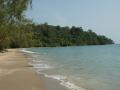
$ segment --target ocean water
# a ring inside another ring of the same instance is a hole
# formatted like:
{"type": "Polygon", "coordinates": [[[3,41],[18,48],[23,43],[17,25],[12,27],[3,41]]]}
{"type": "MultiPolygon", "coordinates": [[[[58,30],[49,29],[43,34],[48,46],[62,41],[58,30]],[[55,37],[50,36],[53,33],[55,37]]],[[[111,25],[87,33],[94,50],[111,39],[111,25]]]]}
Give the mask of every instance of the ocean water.
{"type": "Polygon", "coordinates": [[[97,45],[99,46],[81,46],[63,47],[50,47],[32,48],[24,49],[22,50],[27,52],[25,53],[29,53],[32,57],[32,61],[29,63],[33,65],[36,71],[45,75],[45,77],[52,78],[60,81],[60,84],[65,86],[71,89],[72,90],[113,90],[120,90],[120,45],[105,45],[101,46],[97,45]]]}

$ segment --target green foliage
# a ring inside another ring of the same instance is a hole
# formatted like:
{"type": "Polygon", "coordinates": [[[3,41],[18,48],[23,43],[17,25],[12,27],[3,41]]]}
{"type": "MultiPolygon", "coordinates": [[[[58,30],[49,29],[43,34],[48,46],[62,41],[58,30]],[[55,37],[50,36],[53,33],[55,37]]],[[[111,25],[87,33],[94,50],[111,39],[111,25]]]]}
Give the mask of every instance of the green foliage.
{"type": "MultiPolygon", "coordinates": [[[[25,35],[28,33],[25,33],[26,31],[21,30],[22,24],[23,26],[23,22],[25,19],[23,13],[27,8],[30,3],[31,5],[31,0],[0,0],[0,50],[2,50],[9,47],[20,47],[21,45],[21,44],[23,37],[21,39],[21,35],[24,35],[24,40],[23,40],[24,42],[25,38],[28,38],[26,37],[30,35],[25,35]],[[21,33],[24,32],[23,34],[21,33]],[[13,44],[14,42],[14,46],[13,44]]],[[[27,28],[25,27],[24,27],[24,30],[27,28]]],[[[25,46],[27,45],[23,45],[21,46],[25,46]]]]}
{"type": "Polygon", "coordinates": [[[65,46],[80,45],[98,45],[113,44],[114,42],[110,39],[104,36],[98,35],[94,32],[91,30],[85,31],[81,28],[83,27],[76,27],[74,26],[70,28],[69,27],[65,27],[55,26],[49,25],[45,23],[46,24],[35,25],[33,26],[33,30],[32,32],[34,33],[33,37],[33,41],[35,41],[34,44],[35,48],[36,46],[39,47],[43,46],[41,47],[52,46],[50,47],[55,46],[65,46]]]}
{"type": "Polygon", "coordinates": [[[28,6],[31,2],[31,0],[0,0],[0,22],[1,20],[8,23],[19,23],[22,17],[23,17],[23,13],[27,8],[28,6]]]}

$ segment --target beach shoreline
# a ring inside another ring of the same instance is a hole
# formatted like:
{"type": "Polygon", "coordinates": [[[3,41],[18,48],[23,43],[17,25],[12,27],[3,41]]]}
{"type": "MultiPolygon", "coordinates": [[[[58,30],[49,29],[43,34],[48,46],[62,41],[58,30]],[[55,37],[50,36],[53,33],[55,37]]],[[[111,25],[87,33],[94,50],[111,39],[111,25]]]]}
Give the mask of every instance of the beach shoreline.
{"type": "Polygon", "coordinates": [[[31,68],[32,66],[34,70],[39,74],[42,79],[44,79],[45,90],[85,90],[85,88],[80,87],[76,85],[70,81],[68,80],[67,76],[66,76],[59,74],[55,74],[51,75],[47,73],[43,72],[46,70],[52,69],[55,68],[54,65],[52,66],[49,64],[44,62],[44,59],[42,55],[39,55],[41,54],[34,51],[28,50],[26,49],[28,48],[24,48],[19,50],[23,52],[22,53],[26,54],[26,55],[29,60],[29,65],[31,68]]]}
{"type": "Polygon", "coordinates": [[[3,53],[0,53],[0,90],[69,90],[69,89],[61,85],[60,86],[60,82],[56,80],[44,77],[43,75],[39,74],[35,71],[31,65],[29,65],[30,59],[29,61],[30,56],[26,54],[27,53],[21,51],[21,49],[8,49],[8,51],[3,53]]]}
{"type": "Polygon", "coordinates": [[[42,80],[36,73],[32,68],[28,67],[28,59],[27,61],[26,56],[17,49],[9,49],[8,51],[4,53],[0,53],[0,90],[44,90],[43,82],[42,80]]]}

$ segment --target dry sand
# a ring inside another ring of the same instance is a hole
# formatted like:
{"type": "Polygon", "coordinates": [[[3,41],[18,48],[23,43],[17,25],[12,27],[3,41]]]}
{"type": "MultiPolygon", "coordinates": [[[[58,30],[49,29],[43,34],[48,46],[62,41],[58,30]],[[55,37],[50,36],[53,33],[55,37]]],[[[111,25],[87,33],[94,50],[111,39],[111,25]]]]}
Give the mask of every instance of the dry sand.
{"type": "Polygon", "coordinates": [[[11,50],[13,49],[9,50],[7,51],[9,52],[1,53],[0,54],[0,90],[44,90],[44,86],[43,82],[44,82],[36,73],[32,68],[28,67],[28,60],[27,60],[25,55],[17,50],[18,49],[11,50]]]}

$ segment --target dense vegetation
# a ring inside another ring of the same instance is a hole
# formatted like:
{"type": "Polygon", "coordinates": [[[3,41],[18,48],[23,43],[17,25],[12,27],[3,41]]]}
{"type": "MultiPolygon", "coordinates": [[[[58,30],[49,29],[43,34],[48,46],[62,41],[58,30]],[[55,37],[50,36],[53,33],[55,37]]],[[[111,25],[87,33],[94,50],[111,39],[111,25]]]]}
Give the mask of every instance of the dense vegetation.
{"type": "Polygon", "coordinates": [[[43,24],[36,25],[31,22],[25,18],[24,13],[24,12],[31,3],[31,0],[0,0],[0,50],[2,50],[6,48],[12,48],[31,47],[36,47],[57,46],[61,46],[80,45],[99,45],[112,44],[113,42],[112,40],[106,37],[101,35],[97,35],[96,33],[91,30],[85,31],[81,28],[83,27],[64,27],[48,25],[47,23],[43,24]]]}
{"type": "Polygon", "coordinates": [[[92,30],[84,31],[82,27],[74,27],[74,26],[70,28],[68,27],[64,27],[49,25],[46,23],[45,24],[35,25],[33,27],[32,31],[34,35],[33,36],[33,40],[36,42],[34,42],[35,44],[34,45],[38,47],[43,46],[43,47],[46,46],[64,46],[79,45],[99,45],[112,44],[113,42],[112,40],[102,35],[98,35],[94,32],[92,30]]]}
{"type": "Polygon", "coordinates": [[[26,33],[25,29],[28,27],[24,25],[28,22],[24,16],[24,12],[31,3],[31,0],[0,0],[0,50],[3,50],[4,48],[17,47],[26,47],[30,39],[30,37],[29,32],[26,33]],[[28,38],[28,42],[27,40],[28,38]]]}

